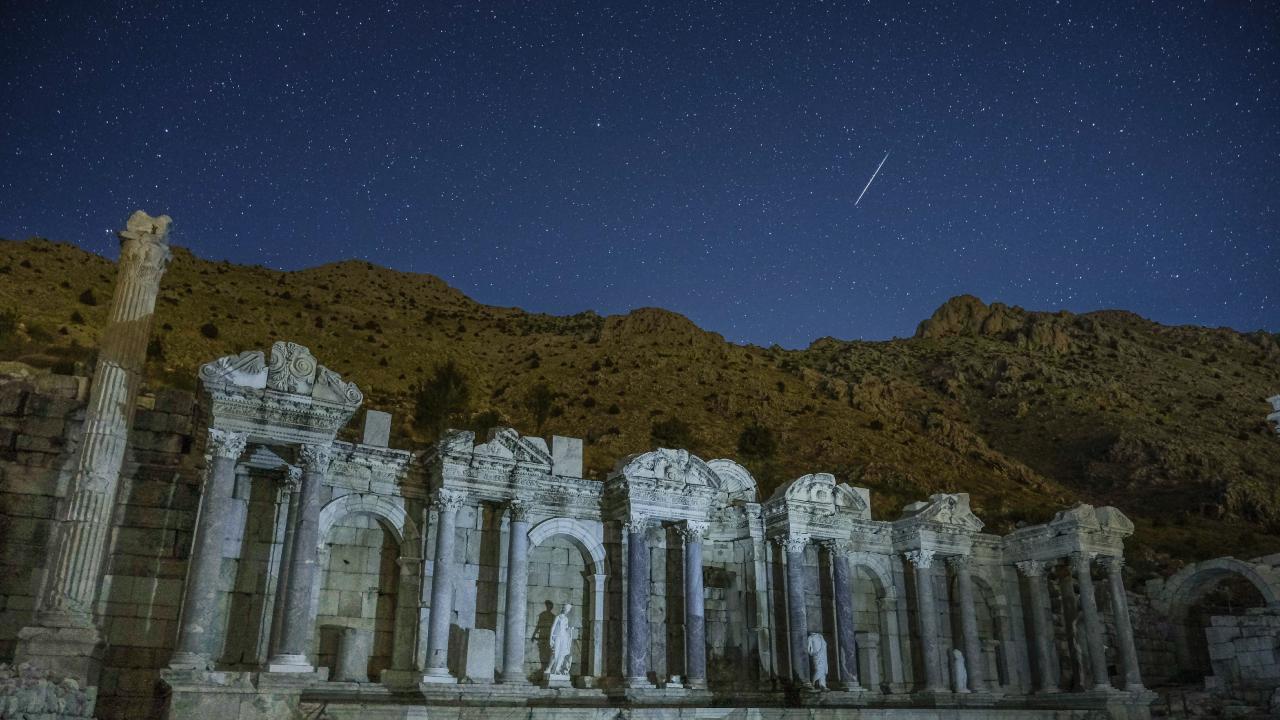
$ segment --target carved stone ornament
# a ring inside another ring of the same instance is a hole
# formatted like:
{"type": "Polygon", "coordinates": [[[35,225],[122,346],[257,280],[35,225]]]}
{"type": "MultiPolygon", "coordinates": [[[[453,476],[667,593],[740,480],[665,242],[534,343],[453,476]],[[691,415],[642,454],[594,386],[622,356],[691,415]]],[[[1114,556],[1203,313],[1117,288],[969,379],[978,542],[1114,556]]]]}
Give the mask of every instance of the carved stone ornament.
{"type": "Polygon", "coordinates": [[[919,569],[927,569],[931,567],[935,555],[935,551],[930,549],[919,549],[905,552],[904,556],[913,566],[919,569]]]}
{"type": "Polygon", "coordinates": [[[321,365],[318,370],[318,376],[312,394],[315,399],[349,405],[358,405],[363,403],[364,396],[355,383],[345,381],[335,372],[321,365]]]}
{"type": "Polygon", "coordinates": [[[118,267],[132,275],[134,279],[151,284],[158,283],[159,277],[166,269],[172,258],[167,239],[172,218],[166,215],[153,217],[141,210],[134,212],[126,222],[126,228],[117,233],[121,243],[121,254],[118,267]]]}
{"type": "Polygon", "coordinates": [[[810,543],[811,539],[808,535],[797,533],[790,533],[785,535],[775,536],[774,541],[784,550],[785,554],[803,553],[807,545],[810,543]]]}
{"type": "Polygon", "coordinates": [[[209,438],[209,453],[213,457],[236,460],[243,454],[248,440],[248,434],[212,428],[208,430],[209,438]]]}
{"type": "Polygon", "coordinates": [[[511,521],[526,521],[532,505],[530,502],[519,498],[516,498],[509,501],[508,506],[511,521]]]}
{"type": "Polygon", "coordinates": [[[278,391],[299,394],[310,394],[314,383],[318,365],[310,350],[302,345],[287,341],[277,341],[272,345],[268,374],[267,387],[278,391]]]}
{"type": "Polygon", "coordinates": [[[637,513],[630,516],[623,524],[624,532],[629,534],[636,533],[646,533],[650,525],[650,518],[646,515],[637,513]]]}
{"type": "Polygon", "coordinates": [[[199,379],[206,384],[229,384],[254,389],[262,389],[266,387],[267,377],[267,370],[264,353],[260,351],[248,351],[235,355],[225,356],[202,365],[199,370],[199,379]]]}
{"type": "Polygon", "coordinates": [[[1077,551],[1069,554],[1069,560],[1072,567],[1076,572],[1090,572],[1091,561],[1094,554],[1077,551]]]}
{"type": "Polygon", "coordinates": [[[332,445],[325,445],[307,444],[300,447],[299,458],[305,470],[319,474],[327,473],[334,454],[332,445]]]}
{"type": "Polygon", "coordinates": [[[297,492],[301,486],[301,479],[303,474],[303,470],[300,466],[286,465],[283,474],[283,485],[288,492],[297,492]]]}
{"type": "Polygon", "coordinates": [[[854,551],[854,545],[851,541],[843,540],[827,540],[821,542],[821,545],[828,550],[833,557],[844,558],[851,556],[854,551]]]}
{"type": "Polygon", "coordinates": [[[703,541],[711,525],[707,522],[691,521],[686,521],[679,526],[678,530],[686,543],[698,543],[703,541]]]}
{"type": "Polygon", "coordinates": [[[674,484],[679,484],[717,488],[720,478],[701,460],[684,449],[661,448],[627,459],[621,471],[627,479],[652,479],[674,484]]]}
{"type": "Polygon", "coordinates": [[[1024,577],[1039,577],[1045,574],[1046,568],[1046,563],[1038,560],[1028,560],[1014,563],[1024,577]]]}
{"type": "Polygon", "coordinates": [[[441,488],[432,496],[432,506],[439,512],[457,512],[464,504],[466,495],[459,491],[441,488]]]}
{"type": "Polygon", "coordinates": [[[969,570],[973,564],[973,560],[972,556],[966,555],[953,555],[945,557],[945,562],[950,569],[957,572],[969,570]]]}

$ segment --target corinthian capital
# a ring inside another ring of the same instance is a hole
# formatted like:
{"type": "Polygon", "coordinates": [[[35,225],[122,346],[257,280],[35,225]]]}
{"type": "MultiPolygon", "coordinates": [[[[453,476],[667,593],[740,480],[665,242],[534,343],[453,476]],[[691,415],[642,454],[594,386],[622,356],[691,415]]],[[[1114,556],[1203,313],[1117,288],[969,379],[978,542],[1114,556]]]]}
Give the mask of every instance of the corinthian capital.
{"type": "Polygon", "coordinates": [[[834,557],[848,557],[854,552],[854,545],[851,541],[845,540],[826,540],[819,543],[834,557]]]}
{"type": "Polygon", "coordinates": [[[1069,556],[1069,561],[1072,568],[1078,573],[1087,573],[1091,572],[1091,566],[1092,554],[1080,551],[1074,551],[1069,556]]]}
{"type": "Polygon", "coordinates": [[[774,540],[783,550],[786,554],[802,553],[811,540],[810,535],[799,533],[790,533],[785,535],[776,536],[774,540]]]}
{"type": "Polygon", "coordinates": [[[166,269],[171,259],[171,254],[167,239],[171,218],[166,215],[152,217],[139,209],[132,214],[126,224],[126,228],[117,233],[122,245],[121,249],[120,264],[121,269],[143,279],[154,279],[166,269]]]}
{"type": "Polygon", "coordinates": [[[916,569],[929,569],[932,565],[933,560],[935,556],[935,551],[931,549],[919,549],[905,552],[904,556],[916,569]]]}
{"type": "Polygon", "coordinates": [[[1021,574],[1027,577],[1039,577],[1044,574],[1046,567],[1044,561],[1032,560],[1016,562],[1015,564],[1021,574]]]}
{"type": "Polygon", "coordinates": [[[525,499],[515,498],[508,502],[508,509],[510,514],[510,518],[513,522],[526,520],[531,507],[531,503],[525,499]]]}
{"type": "Polygon", "coordinates": [[[214,428],[210,428],[208,432],[209,441],[208,450],[212,457],[234,460],[238,459],[245,449],[248,437],[247,433],[236,432],[214,428]]]}
{"type": "Polygon", "coordinates": [[[968,571],[972,565],[972,557],[967,555],[953,555],[945,558],[946,565],[954,572],[968,571]]]}
{"type": "Polygon", "coordinates": [[[709,529],[709,522],[687,521],[677,528],[686,543],[698,543],[703,541],[709,529]]]}
{"type": "Polygon", "coordinates": [[[439,512],[456,512],[462,507],[465,501],[466,495],[460,491],[441,488],[437,490],[432,499],[432,506],[439,512]]]}
{"type": "Polygon", "coordinates": [[[650,519],[647,515],[640,513],[633,513],[623,524],[624,533],[643,533],[647,531],[650,524],[650,519]]]}
{"type": "Polygon", "coordinates": [[[283,485],[288,492],[297,492],[300,488],[303,471],[301,467],[290,465],[286,465],[284,470],[283,485]]]}
{"type": "Polygon", "coordinates": [[[334,454],[331,445],[305,444],[300,447],[299,457],[303,467],[306,471],[321,474],[327,473],[334,454]]]}

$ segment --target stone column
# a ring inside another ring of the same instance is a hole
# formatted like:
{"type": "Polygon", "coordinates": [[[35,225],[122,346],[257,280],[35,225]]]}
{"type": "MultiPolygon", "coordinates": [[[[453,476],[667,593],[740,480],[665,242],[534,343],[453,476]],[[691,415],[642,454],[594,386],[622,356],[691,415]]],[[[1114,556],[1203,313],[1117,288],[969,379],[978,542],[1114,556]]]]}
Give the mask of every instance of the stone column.
{"type": "Polygon", "coordinates": [[[448,645],[452,613],[455,531],[457,513],[464,503],[464,496],[461,492],[440,488],[436,493],[433,502],[437,512],[436,545],[432,583],[431,604],[427,643],[427,664],[423,681],[438,683],[454,682],[454,678],[448,673],[448,645]]]}
{"type": "Polygon", "coordinates": [[[508,531],[508,540],[503,668],[500,681],[507,684],[529,684],[524,668],[526,642],[527,584],[529,545],[528,502],[514,498],[509,504],[510,519],[508,531]]]}
{"type": "Polygon", "coordinates": [[[285,506],[283,521],[283,535],[281,539],[281,548],[277,568],[276,587],[272,612],[268,658],[280,653],[280,640],[288,598],[288,569],[291,564],[295,533],[295,524],[300,512],[299,508],[301,481],[303,472],[301,467],[286,465],[281,486],[285,506]]]}
{"type": "Polygon", "coordinates": [[[633,688],[647,688],[652,686],[648,679],[648,663],[650,646],[648,617],[647,613],[650,589],[650,561],[647,540],[648,518],[642,515],[635,515],[623,525],[628,537],[627,566],[627,641],[626,685],[633,688]]]}
{"type": "Polygon", "coordinates": [[[956,579],[957,598],[959,609],[963,649],[968,677],[968,689],[975,692],[981,692],[986,689],[984,681],[984,663],[978,631],[971,572],[972,557],[966,556],[952,556],[947,558],[947,563],[956,579]]]}
{"type": "Polygon", "coordinates": [[[330,445],[302,445],[299,454],[303,470],[298,502],[298,514],[289,518],[295,531],[289,565],[283,570],[288,574],[278,651],[268,662],[268,672],[306,673],[315,671],[307,658],[308,643],[315,619],[312,610],[313,592],[319,569],[319,534],[320,492],[331,462],[333,452],[330,445]]]}
{"type": "Polygon", "coordinates": [[[1111,602],[1123,666],[1126,691],[1140,692],[1145,690],[1142,682],[1127,598],[1122,576],[1124,558],[1119,556],[1106,556],[1098,559],[1106,567],[1111,602]]]}
{"type": "Polygon", "coordinates": [[[35,625],[19,630],[15,664],[29,662],[60,675],[74,677],[82,684],[95,684],[100,654],[100,637],[93,620],[118,485],[145,361],[160,280],[171,258],[167,237],[171,219],[167,216],[153,218],[137,210],[118,234],[122,245],[115,289],[100,349],[83,426],[84,434],[75,456],[67,497],[61,505],[52,537],[43,590],[37,601],[35,625]]]}
{"type": "Polygon", "coordinates": [[[1047,694],[1060,692],[1054,679],[1052,666],[1054,649],[1053,629],[1050,614],[1051,610],[1048,592],[1045,562],[1029,560],[1016,563],[1020,572],[1027,578],[1031,605],[1029,609],[1032,619],[1037,671],[1039,678],[1039,693],[1047,694]]]}
{"type": "Polygon", "coordinates": [[[789,647],[792,681],[803,688],[809,686],[811,677],[806,647],[806,642],[808,630],[805,588],[804,551],[811,538],[807,535],[791,533],[774,539],[784,550],[786,561],[786,589],[789,647]]]}
{"type": "MultiPolygon", "coordinates": [[[[996,626],[1000,639],[997,646],[999,662],[1003,663],[1005,670],[1005,679],[1009,687],[1018,688],[1024,686],[1020,661],[1013,638],[1012,624],[1008,609],[1001,607],[996,614],[996,626]]],[[[999,676],[998,674],[992,678],[991,685],[998,684],[999,676]]]]}
{"type": "Polygon", "coordinates": [[[684,618],[685,642],[685,664],[686,686],[691,689],[705,689],[707,685],[705,625],[702,551],[702,541],[709,527],[707,522],[686,521],[679,529],[684,541],[684,588],[685,610],[684,618]]]}
{"type": "Polygon", "coordinates": [[[838,678],[846,691],[859,691],[863,689],[859,684],[857,660],[858,655],[854,619],[855,615],[854,592],[849,559],[853,546],[847,542],[828,542],[826,546],[830,555],[833,570],[835,614],[837,628],[838,664],[838,678]]]}
{"type": "Polygon", "coordinates": [[[606,673],[604,662],[604,639],[606,588],[607,575],[603,573],[597,573],[589,576],[592,583],[591,601],[592,613],[592,643],[590,668],[591,676],[599,680],[604,678],[606,673]]]}
{"type": "Polygon", "coordinates": [[[1094,683],[1094,690],[1105,690],[1112,689],[1106,663],[1102,626],[1097,606],[1089,556],[1082,552],[1073,552],[1069,558],[1079,586],[1080,602],[1088,644],[1090,660],[1094,683]]]}
{"type": "Polygon", "coordinates": [[[913,565],[915,577],[918,617],[921,639],[922,661],[925,672],[925,692],[946,692],[939,656],[940,651],[937,610],[933,583],[932,562],[935,554],[933,550],[922,549],[905,552],[905,557],[913,565]]]}
{"type": "Polygon", "coordinates": [[[208,463],[206,480],[192,546],[176,649],[170,661],[170,667],[211,671],[219,643],[212,631],[217,625],[219,587],[230,500],[234,489],[236,461],[243,452],[247,442],[247,434],[211,428],[208,432],[208,463]]]}

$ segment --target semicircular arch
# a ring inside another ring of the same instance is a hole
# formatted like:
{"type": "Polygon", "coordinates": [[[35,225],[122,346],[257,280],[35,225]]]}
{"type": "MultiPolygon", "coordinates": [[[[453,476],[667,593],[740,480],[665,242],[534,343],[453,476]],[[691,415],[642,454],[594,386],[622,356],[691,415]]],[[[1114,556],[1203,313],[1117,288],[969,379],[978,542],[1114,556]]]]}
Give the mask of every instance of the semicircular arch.
{"type": "Polygon", "coordinates": [[[1184,568],[1169,578],[1160,594],[1160,602],[1166,612],[1172,616],[1180,615],[1221,581],[1234,575],[1245,578],[1257,589],[1269,608],[1280,608],[1280,574],[1266,566],[1229,557],[1200,562],[1184,568]]]}
{"type": "Polygon", "coordinates": [[[336,523],[344,517],[354,514],[365,514],[375,516],[393,535],[397,543],[403,548],[412,548],[417,546],[418,530],[402,505],[389,498],[371,493],[352,493],[333,499],[321,509],[319,519],[319,538],[326,538],[336,523]]]}
{"type": "Polygon", "coordinates": [[[599,527],[594,527],[578,520],[566,518],[551,518],[541,522],[529,530],[528,535],[531,549],[552,537],[558,535],[566,537],[583,552],[584,558],[591,564],[593,574],[603,573],[605,564],[605,550],[599,527]]]}

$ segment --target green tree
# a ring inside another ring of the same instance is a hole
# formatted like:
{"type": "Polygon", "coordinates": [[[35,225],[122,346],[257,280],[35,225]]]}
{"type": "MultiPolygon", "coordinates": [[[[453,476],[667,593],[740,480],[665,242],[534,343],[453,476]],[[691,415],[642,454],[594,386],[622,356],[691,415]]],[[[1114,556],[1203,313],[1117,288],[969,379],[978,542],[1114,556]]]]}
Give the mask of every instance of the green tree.
{"type": "Polygon", "coordinates": [[[693,432],[690,424],[678,418],[670,418],[655,422],[651,425],[650,436],[652,443],[657,447],[680,449],[691,449],[695,443],[693,432]]]}
{"type": "Polygon", "coordinates": [[[555,393],[545,380],[541,380],[529,389],[524,398],[524,406],[533,417],[537,433],[541,431],[546,421],[551,415],[555,399],[555,393]]]}
{"type": "Polygon", "coordinates": [[[775,453],[777,444],[775,435],[769,427],[755,421],[743,429],[738,438],[737,449],[740,456],[748,460],[761,461],[771,459],[775,453]]]}
{"type": "Polygon", "coordinates": [[[417,387],[415,394],[414,424],[416,428],[432,440],[438,438],[451,423],[467,419],[470,405],[470,385],[465,375],[452,358],[435,366],[432,376],[417,387]]]}

